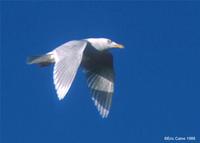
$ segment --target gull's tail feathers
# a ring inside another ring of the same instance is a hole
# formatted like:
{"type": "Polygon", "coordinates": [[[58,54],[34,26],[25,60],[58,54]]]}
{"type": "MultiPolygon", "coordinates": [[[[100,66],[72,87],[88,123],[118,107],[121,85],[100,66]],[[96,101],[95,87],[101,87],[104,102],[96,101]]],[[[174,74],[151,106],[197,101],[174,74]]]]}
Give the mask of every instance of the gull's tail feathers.
{"type": "Polygon", "coordinates": [[[44,67],[49,65],[55,62],[52,54],[44,54],[46,55],[32,56],[28,57],[27,60],[27,64],[36,64],[40,66],[40,67],[44,67]]]}

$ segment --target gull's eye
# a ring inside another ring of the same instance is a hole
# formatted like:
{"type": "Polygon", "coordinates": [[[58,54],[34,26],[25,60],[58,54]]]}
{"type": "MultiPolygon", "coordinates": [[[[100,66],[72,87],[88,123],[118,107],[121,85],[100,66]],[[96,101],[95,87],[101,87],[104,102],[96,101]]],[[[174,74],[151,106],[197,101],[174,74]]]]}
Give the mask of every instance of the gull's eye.
{"type": "Polygon", "coordinates": [[[112,43],[112,42],[109,38],[107,41],[108,43],[112,43]]]}

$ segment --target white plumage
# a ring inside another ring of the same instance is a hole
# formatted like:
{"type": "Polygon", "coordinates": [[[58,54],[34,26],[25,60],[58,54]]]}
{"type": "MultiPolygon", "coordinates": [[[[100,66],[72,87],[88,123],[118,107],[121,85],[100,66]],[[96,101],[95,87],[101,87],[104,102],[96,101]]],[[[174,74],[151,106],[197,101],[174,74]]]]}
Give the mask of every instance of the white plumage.
{"type": "Polygon", "coordinates": [[[123,48],[123,46],[114,42],[109,39],[103,38],[90,38],[88,39],[80,40],[76,40],[70,41],[58,47],[52,51],[44,55],[40,56],[33,56],[28,59],[28,64],[38,64],[41,66],[46,66],[53,63],[55,64],[53,74],[54,83],[55,87],[59,100],[63,99],[69,90],[74,79],[78,69],[81,65],[84,69],[86,74],[87,82],[92,94],[92,99],[100,114],[103,118],[108,116],[112,100],[112,96],[114,91],[114,80],[113,59],[112,54],[108,52],[108,49],[113,48],[123,48]]]}

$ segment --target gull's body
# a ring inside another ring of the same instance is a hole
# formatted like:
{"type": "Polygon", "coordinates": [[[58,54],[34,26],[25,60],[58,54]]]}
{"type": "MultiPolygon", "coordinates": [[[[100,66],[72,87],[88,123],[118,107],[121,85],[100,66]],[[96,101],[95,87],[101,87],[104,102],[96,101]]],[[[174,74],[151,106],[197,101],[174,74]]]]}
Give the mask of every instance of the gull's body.
{"type": "Polygon", "coordinates": [[[102,117],[107,117],[109,112],[112,100],[112,96],[114,91],[114,79],[113,58],[111,54],[107,49],[114,48],[122,48],[123,46],[112,41],[108,39],[102,38],[91,38],[87,39],[81,40],[76,40],[70,41],[58,47],[52,51],[42,56],[37,56],[29,58],[28,63],[31,64],[38,64],[41,66],[45,66],[55,62],[53,76],[55,88],[58,96],[59,100],[63,99],[67,93],[74,79],[78,69],[81,65],[84,69],[86,74],[88,86],[91,90],[92,98],[96,106],[102,117]]]}

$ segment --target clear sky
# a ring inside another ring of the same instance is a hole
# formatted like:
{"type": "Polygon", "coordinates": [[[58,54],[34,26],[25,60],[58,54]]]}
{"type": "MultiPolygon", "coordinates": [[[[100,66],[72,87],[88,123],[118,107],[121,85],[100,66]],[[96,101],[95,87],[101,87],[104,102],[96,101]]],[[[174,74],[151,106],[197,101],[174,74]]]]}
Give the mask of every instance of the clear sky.
{"type": "Polygon", "coordinates": [[[0,91],[1,97],[1,137],[3,143],[81,143],[79,142],[88,143],[159,143],[164,142],[164,136],[196,136],[199,142],[200,136],[200,96],[200,2],[143,2],[3,2],[1,9],[1,87],[0,91]],[[111,111],[107,119],[102,119],[93,104],[86,83],[85,77],[80,69],[73,84],[65,99],[62,102],[57,99],[53,83],[53,65],[46,68],[40,68],[36,66],[26,65],[26,60],[27,56],[32,55],[43,54],[70,40],[87,38],[90,37],[106,37],[125,45],[125,49],[121,50],[112,50],[116,75],[116,82],[111,111]]]}

